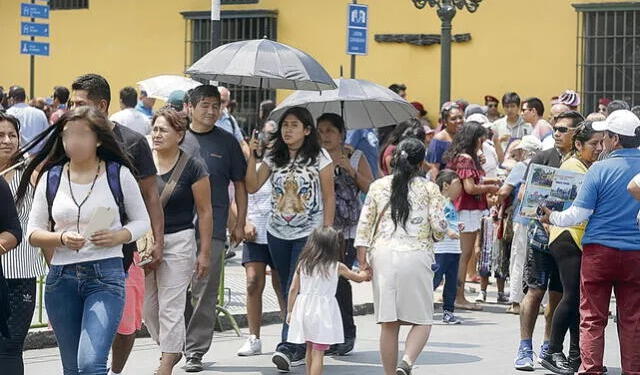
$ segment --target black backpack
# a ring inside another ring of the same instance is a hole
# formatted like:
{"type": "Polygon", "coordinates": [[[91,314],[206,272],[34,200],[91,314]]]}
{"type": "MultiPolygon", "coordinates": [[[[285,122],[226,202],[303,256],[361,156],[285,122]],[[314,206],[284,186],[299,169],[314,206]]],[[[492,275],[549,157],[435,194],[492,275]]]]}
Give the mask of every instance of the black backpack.
{"type": "MultiPolygon", "coordinates": [[[[118,208],[122,225],[126,224],[128,220],[124,203],[124,198],[120,181],[120,174],[121,164],[111,161],[105,161],[108,184],[118,208]]],[[[46,190],[46,196],[48,208],[49,220],[52,230],[55,224],[52,215],[52,205],[60,184],[63,167],[61,163],[50,168],[48,172],[46,190]]],[[[133,253],[137,250],[135,241],[127,244],[123,244],[122,248],[123,254],[123,262],[124,270],[127,271],[133,262],[133,253]]]]}

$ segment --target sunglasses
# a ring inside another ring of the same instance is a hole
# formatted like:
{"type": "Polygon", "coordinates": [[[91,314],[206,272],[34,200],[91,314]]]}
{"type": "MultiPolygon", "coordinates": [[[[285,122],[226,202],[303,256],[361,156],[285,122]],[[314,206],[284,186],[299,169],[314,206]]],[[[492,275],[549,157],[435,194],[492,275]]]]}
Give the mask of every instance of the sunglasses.
{"type": "Polygon", "coordinates": [[[572,129],[568,127],[564,127],[560,126],[561,127],[553,127],[554,132],[565,133],[567,133],[569,130],[573,130],[572,129]]]}

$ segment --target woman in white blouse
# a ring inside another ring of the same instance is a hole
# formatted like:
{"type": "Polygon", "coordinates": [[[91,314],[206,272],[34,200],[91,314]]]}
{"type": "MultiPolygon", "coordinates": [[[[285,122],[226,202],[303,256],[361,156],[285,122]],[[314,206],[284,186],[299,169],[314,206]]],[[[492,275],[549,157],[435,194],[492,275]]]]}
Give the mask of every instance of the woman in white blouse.
{"type": "Polygon", "coordinates": [[[117,144],[106,118],[97,109],[80,107],[65,114],[52,131],[43,148],[28,165],[21,180],[17,195],[17,201],[24,199],[31,176],[36,167],[41,168],[27,227],[26,238],[32,246],[52,249],[51,265],[45,288],[45,306],[59,346],[65,374],[89,373],[106,374],[108,353],[121,317],[124,303],[125,274],[123,268],[123,244],[135,241],[150,229],[149,218],[138,185],[129,169],[130,163],[117,144]]]}

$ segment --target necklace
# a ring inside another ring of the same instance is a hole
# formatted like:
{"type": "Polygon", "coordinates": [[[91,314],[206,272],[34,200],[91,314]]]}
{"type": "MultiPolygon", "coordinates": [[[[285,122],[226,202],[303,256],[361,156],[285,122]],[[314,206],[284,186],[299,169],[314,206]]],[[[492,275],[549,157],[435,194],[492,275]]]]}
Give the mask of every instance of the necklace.
{"type": "Polygon", "coordinates": [[[76,206],[78,210],[76,224],[77,229],[77,233],[80,233],[79,224],[82,206],[84,205],[90,196],[94,188],[96,181],[99,176],[100,170],[100,161],[98,164],[96,174],[94,178],[90,187],[89,191],[79,205],[74,195],[71,183],[70,170],[70,165],[68,162],[67,169],[67,175],[70,193],[72,200],[76,206]]]}

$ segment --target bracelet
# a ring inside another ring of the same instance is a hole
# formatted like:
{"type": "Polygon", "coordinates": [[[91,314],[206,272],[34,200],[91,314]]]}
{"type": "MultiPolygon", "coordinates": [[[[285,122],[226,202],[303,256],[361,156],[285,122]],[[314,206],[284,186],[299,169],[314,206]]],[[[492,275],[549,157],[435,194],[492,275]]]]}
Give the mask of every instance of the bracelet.
{"type": "Polygon", "coordinates": [[[64,234],[68,231],[62,231],[60,235],[60,242],[62,246],[66,246],[66,244],[64,242],[63,238],[64,234]]]}
{"type": "Polygon", "coordinates": [[[7,253],[8,253],[8,251],[5,247],[5,246],[0,243],[0,248],[2,251],[0,254],[1,255],[7,253]]]}

